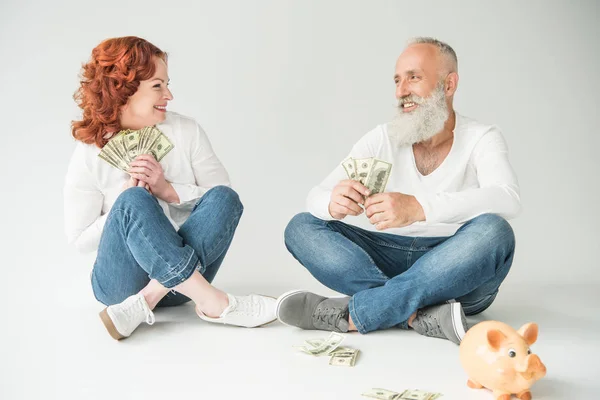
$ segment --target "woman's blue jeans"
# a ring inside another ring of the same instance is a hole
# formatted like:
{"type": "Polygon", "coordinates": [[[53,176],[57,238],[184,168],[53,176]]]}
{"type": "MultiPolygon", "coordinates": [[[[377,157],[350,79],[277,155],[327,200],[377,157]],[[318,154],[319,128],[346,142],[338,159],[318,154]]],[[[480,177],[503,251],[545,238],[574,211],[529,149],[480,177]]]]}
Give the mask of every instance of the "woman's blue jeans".
{"type": "MultiPolygon", "coordinates": [[[[214,279],[230,245],[243,210],[238,194],[231,188],[224,186],[217,186],[205,193],[194,206],[190,216],[176,232],[155,197],[142,187],[129,188],[120,195],[111,209],[105,224],[91,278],[93,290],[97,300],[106,305],[117,304],[144,288],[151,279],[155,279],[168,289],[186,281],[196,269],[210,282],[214,279]]],[[[171,291],[159,302],[158,306],[174,306],[190,300],[184,295],[171,291]]]]}

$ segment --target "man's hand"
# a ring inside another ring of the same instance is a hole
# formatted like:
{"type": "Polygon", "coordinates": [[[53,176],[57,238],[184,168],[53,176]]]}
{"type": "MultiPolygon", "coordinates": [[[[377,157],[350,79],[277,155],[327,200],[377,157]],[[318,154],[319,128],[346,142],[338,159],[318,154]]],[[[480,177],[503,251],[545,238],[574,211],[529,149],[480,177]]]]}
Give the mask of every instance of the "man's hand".
{"type": "Polygon", "coordinates": [[[363,185],[360,182],[348,179],[349,180],[344,180],[334,187],[328,209],[331,216],[335,219],[341,220],[348,215],[358,216],[364,211],[358,204],[364,204],[364,196],[369,195],[369,190],[363,185]]]}
{"type": "Polygon", "coordinates": [[[368,198],[365,203],[366,215],[371,223],[374,224],[377,230],[382,230],[394,227],[401,227],[409,225],[417,221],[424,221],[425,217],[424,212],[420,204],[414,196],[401,193],[392,192],[376,194],[368,198]]]}
{"type": "Polygon", "coordinates": [[[151,193],[158,198],[170,203],[179,203],[179,197],[170,183],[165,179],[163,170],[161,165],[152,155],[142,154],[130,163],[129,173],[131,177],[136,179],[142,183],[147,184],[151,193]]]}

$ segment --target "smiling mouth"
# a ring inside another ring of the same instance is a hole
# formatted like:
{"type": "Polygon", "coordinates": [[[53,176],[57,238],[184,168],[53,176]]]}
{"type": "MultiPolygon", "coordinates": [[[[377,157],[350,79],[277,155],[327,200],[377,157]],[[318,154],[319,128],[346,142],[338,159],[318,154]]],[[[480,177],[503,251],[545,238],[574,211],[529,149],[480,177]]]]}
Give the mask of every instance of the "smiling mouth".
{"type": "Polygon", "coordinates": [[[164,111],[162,112],[166,111],[166,104],[165,106],[161,106],[155,105],[154,108],[160,111],[164,111]]]}
{"type": "Polygon", "coordinates": [[[406,102],[401,105],[401,109],[404,111],[409,111],[417,107],[417,103],[413,102],[406,102]]]}

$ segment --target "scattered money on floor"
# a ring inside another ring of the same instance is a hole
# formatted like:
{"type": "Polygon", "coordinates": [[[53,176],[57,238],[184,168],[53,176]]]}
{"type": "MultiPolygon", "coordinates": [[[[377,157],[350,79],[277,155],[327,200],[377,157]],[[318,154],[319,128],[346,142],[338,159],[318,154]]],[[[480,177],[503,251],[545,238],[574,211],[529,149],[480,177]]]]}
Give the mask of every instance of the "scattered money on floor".
{"type": "Polygon", "coordinates": [[[437,399],[443,395],[439,393],[428,392],[419,390],[406,390],[400,393],[384,389],[378,388],[373,388],[367,392],[362,394],[362,396],[376,399],[387,400],[433,400],[437,399]]]}
{"type": "Polygon", "coordinates": [[[329,364],[335,366],[343,366],[352,367],[355,365],[359,350],[348,347],[340,346],[345,337],[332,331],[330,335],[327,339],[312,339],[306,340],[304,345],[296,346],[299,350],[307,354],[312,355],[317,357],[326,355],[331,357],[330,358],[329,364]]]}

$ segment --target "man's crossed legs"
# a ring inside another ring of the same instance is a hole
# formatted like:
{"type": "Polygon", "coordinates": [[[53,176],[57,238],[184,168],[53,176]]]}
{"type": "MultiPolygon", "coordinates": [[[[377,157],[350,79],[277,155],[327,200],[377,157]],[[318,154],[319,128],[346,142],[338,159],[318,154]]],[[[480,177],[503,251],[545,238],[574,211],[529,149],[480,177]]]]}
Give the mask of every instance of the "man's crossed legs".
{"type": "Polygon", "coordinates": [[[353,330],[363,333],[394,327],[405,329],[411,328],[423,335],[448,339],[459,344],[467,329],[465,316],[480,313],[492,304],[500,285],[507,275],[512,263],[515,246],[514,232],[507,221],[497,215],[485,214],[468,221],[451,237],[408,237],[369,231],[338,221],[325,221],[306,213],[295,215],[285,230],[285,242],[289,251],[323,285],[351,297],[339,298],[327,298],[305,291],[288,292],[278,299],[277,316],[282,323],[306,329],[318,329],[342,332],[353,330]]]}

